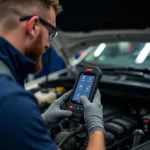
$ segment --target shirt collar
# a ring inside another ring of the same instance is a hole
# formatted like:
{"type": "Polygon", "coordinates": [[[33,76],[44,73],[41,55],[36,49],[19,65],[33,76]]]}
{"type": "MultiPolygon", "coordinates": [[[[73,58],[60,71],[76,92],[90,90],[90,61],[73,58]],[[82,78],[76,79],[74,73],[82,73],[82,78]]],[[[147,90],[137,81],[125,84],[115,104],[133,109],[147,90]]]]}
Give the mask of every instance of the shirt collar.
{"type": "Polygon", "coordinates": [[[17,82],[21,84],[22,85],[24,85],[24,81],[28,75],[28,74],[34,70],[35,66],[36,65],[34,61],[33,61],[27,57],[25,56],[20,52],[12,45],[7,41],[4,38],[0,37],[0,59],[6,63],[6,64],[11,70],[17,82]]]}

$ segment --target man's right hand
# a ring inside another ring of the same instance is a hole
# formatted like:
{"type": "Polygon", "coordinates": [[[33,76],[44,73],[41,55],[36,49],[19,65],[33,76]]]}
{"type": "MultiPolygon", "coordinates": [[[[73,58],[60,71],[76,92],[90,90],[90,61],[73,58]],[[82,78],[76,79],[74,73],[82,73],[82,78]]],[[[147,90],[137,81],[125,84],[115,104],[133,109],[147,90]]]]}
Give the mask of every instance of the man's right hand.
{"type": "Polygon", "coordinates": [[[84,109],[84,115],[85,123],[86,123],[89,135],[90,136],[93,132],[98,131],[100,131],[104,133],[105,135],[105,131],[103,123],[103,111],[102,113],[103,106],[101,104],[101,95],[99,91],[98,89],[95,95],[92,104],[85,96],[81,96],[80,98],[82,105],[83,103],[84,109]]]}

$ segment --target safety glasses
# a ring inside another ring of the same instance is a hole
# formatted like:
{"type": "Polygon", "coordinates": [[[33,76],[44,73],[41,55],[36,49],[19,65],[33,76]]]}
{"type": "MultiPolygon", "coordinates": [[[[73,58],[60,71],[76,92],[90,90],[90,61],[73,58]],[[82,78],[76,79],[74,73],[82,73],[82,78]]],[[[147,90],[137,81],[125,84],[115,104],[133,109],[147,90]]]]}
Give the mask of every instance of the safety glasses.
{"type": "MultiPolygon", "coordinates": [[[[49,32],[49,39],[50,43],[53,39],[55,39],[58,34],[58,30],[59,32],[58,28],[55,27],[51,24],[45,20],[43,18],[39,17],[39,21],[45,26],[48,28],[49,32]]],[[[23,16],[25,17],[21,17],[20,20],[21,21],[25,21],[30,19],[34,16],[23,16]]]]}

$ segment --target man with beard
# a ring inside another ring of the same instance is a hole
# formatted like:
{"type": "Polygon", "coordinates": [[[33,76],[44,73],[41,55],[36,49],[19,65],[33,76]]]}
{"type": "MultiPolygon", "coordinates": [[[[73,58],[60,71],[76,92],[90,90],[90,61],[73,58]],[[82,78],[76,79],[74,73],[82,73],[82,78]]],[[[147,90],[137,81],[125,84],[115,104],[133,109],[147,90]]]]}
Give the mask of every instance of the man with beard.
{"type": "MultiPolygon", "coordinates": [[[[71,91],[65,94],[54,102],[48,109],[48,110],[41,115],[39,106],[36,99],[33,94],[24,90],[24,80],[29,73],[38,73],[42,67],[41,59],[43,54],[47,48],[50,48],[50,43],[57,34],[58,30],[56,27],[56,15],[60,10],[60,6],[58,0],[0,0],[0,74],[0,146],[0,150],[57,150],[58,148],[54,141],[52,140],[47,132],[47,126],[50,127],[60,122],[60,120],[71,116],[72,112],[68,110],[61,110],[62,106],[66,103],[71,91]],[[10,74],[5,73],[9,71],[10,74]]],[[[84,116],[89,135],[89,142],[88,149],[101,150],[105,150],[104,139],[104,132],[102,112],[102,106],[100,102],[101,97],[98,90],[92,103],[89,102],[86,97],[81,97],[81,102],[84,107],[84,116]]]]}

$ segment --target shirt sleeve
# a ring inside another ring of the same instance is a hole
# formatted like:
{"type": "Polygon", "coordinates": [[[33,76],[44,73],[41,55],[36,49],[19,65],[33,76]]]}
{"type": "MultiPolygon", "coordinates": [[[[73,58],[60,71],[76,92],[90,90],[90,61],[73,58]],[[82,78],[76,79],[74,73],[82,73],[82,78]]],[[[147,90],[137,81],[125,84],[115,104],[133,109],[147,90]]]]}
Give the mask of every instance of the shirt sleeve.
{"type": "Polygon", "coordinates": [[[2,124],[2,128],[0,130],[4,131],[3,139],[2,137],[1,144],[2,142],[6,143],[6,140],[8,144],[4,144],[4,148],[3,146],[2,149],[26,150],[58,150],[58,147],[49,135],[47,131],[47,129],[43,119],[42,119],[39,107],[33,95],[27,92],[15,92],[17,93],[13,93],[5,98],[5,103],[1,109],[0,118],[2,124]]]}

